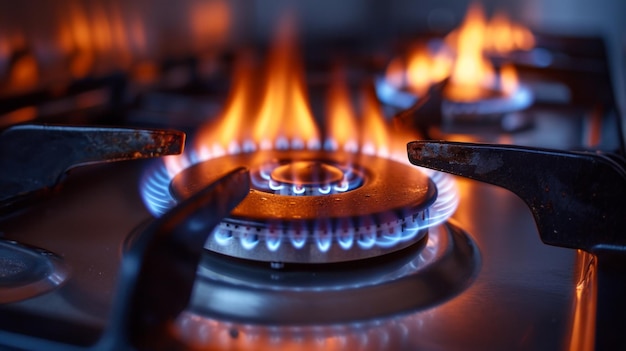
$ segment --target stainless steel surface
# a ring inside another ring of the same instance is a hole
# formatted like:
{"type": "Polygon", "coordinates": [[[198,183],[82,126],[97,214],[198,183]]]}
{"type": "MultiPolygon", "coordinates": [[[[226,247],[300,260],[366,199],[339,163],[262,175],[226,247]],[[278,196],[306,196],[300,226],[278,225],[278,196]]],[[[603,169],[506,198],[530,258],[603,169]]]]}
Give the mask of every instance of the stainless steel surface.
{"type": "MultiPolygon", "coordinates": [[[[480,253],[482,263],[474,282],[461,294],[437,306],[418,312],[375,320],[357,321],[339,327],[315,326],[300,328],[301,334],[287,327],[281,328],[200,318],[193,319],[201,328],[181,332],[191,341],[219,347],[280,347],[300,343],[314,349],[326,349],[343,338],[348,346],[355,345],[364,349],[379,349],[383,346],[399,350],[460,348],[468,350],[534,349],[565,349],[569,344],[574,321],[575,287],[578,280],[575,251],[547,246],[541,243],[531,213],[523,202],[510,192],[493,186],[459,179],[462,201],[454,217],[456,223],[472,237],[480,253]],[[231,337],[228,330],[238,330],[238,337],[231,337]],[[203,334],[200,338],[194,330],[203,334]]],[[[44,316],[53,313],[94,326],[96,330],[102,330],[109,310],[123,243],[126,236],[150,216],[142,205],[136,189],[141,170],[134,164],[111,165],[87,168],[69,175],[63,192],[33,208],[26,217],[19,217],[3,222],[1,228],[6,237],[42,247],[63,255],[65,260],[74,270],[71,280],[53,293],[9,306],[31,311],[44,316]]]]}

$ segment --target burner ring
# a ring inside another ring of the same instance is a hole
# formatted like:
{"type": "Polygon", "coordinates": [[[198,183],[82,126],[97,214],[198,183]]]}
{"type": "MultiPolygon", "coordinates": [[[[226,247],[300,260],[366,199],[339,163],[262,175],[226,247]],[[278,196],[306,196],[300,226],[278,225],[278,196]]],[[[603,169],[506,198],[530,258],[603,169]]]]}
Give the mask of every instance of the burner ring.
{"type": "Polygon", "coordinates": [[[351,170],[363,181],[360,186],[343,192],[321,196],[298,196],[274,194],[252,189],[247,197],[217,229],[206,244],[206,248],[212,251],[240,258],[272,262],[322,263],[348,261],[377,256],[402,249],[423,238],[427,232],[429,208],[438,196],[435,184],[417,168],[384,158],[369,155],[342,153],[328,153],[321,151],[287,150],[230,155],[202,162],[185,169],[172,179],[169,190],[175,200],[182,201],[212,182],[230,169],[243,166],[249,167],[252,173],[270,161],[276,164],[289,164],[295,162],[317,162],[351,170]]]}
{"type": "Polygon", "coordinates": [[[299,160],[295,159],[285,160],[273,159],[251,169],[251,175],[252,187],[257,190],[279,195],[308,196],[322,196],[350,191],[362,185],[363,175],[349,165],[342,165],[330,161],[310,160],[299,160]]]}
{"type": "Polygon", "coordinates": [[[271,179],[277,182],[281,183],[297,185],[316,185],[335,184],[341,181],[344,175],[341,169],[331,164],[317,161],[292,161],[292,162],[276,167],[270,174],[271,179]]]}

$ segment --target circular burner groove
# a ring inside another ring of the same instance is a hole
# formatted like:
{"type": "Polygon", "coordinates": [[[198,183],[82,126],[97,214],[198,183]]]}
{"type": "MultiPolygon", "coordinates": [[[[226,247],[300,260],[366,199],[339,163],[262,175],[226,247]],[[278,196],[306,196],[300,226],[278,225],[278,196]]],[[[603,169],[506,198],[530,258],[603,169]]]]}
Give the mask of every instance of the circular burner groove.
{"type": "Polygon", "coordinates": [[[279,166],[272,170],[270,175],[271,179],[278,183],[297,185],[317,185],[321,187],[327,185],[340,183],[344,175],[342,170],[334,165],[323,162],[315,161],[297,161],[297,160],[279,166]]]}

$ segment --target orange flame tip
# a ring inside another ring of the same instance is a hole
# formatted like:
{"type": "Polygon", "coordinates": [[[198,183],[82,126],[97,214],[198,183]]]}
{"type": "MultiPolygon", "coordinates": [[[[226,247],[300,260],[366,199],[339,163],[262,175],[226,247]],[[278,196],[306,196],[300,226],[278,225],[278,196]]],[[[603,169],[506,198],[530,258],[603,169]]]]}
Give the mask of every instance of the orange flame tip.
{"type": "Polygon", "coordinates": [[[357,129],[356,114],[352,106],[349,89],[347,83],[346,73],[339,68],[335,68],[332,73],[331,84],[327,97],[326,122],[329,148],[333,150],[350,148],[350,145],[356,144],[358,136],[353,132],[357,129]]]}

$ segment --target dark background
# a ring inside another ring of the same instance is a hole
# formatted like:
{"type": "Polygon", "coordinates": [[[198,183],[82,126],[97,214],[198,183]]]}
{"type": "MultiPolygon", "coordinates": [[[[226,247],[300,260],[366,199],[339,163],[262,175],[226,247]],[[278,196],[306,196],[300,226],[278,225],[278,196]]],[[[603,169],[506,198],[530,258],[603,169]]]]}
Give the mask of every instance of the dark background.
{"type": "MultiPolygon", "coordinates": [[[[0,6],[0,72],[8,65],[10,49],[25,44],[43,65],[57,61],[67,54],[59,45],[62,27],[78,16],[94,27],[105,23],[109,28],[124,27],[116,33],[90,33],[115,47],[115,39],[110,36],[124,37],[126,50],[131,52],[133,59],[159,59],[163,57],[182,56],[197,52],[226,50],[246,44],[264,42],[270,37],[278,17],[291,7],[297,13],[302,40],[319,42],[343,40],[355,40],[363,42],[387,42],[406,34],[424,31],[445,33],[461,22],[469,2],[461,0],[389,0],[385,1],[365,0],[233,0],[160,0],[156,1],[142,0],[74,0],[52,1],[23,0],[19,1],[1,1],[0,6]]],[[[490,0],[482,2],[488,14],[500,8],[517,20],[537,31],[571,35],[600,36],[606,39],[615,79],[614,83],[621,110],[625,109],[624,68],[626,45],[626,2],[621,0],[537,0],[501,1],[490,0]]]]}

